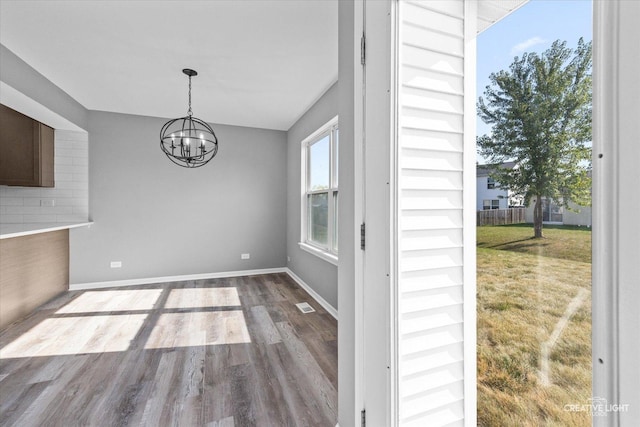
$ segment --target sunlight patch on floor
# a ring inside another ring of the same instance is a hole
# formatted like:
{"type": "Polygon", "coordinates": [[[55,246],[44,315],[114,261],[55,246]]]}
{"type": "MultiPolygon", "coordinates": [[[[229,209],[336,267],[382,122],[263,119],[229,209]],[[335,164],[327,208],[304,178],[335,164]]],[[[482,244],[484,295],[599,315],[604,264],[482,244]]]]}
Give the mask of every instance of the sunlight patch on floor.
{"type": "Polygon", "coordinates": [[[241,304],[237,289],[234,287],[225,287],[221,288],[190,288],[172,289],[166,302],[164,308],[170,309],[173,308],[195,308],[218,307],[223,307],[240,306],[241,304]]]}
{"type": "Polygon", "coordinates": [[[126,351],[145,321],[147,314],[137,314],[133,315],[103,315],[76,317],[50,318],[46,319],[1,349],[0,354],[0,359],[50,356],[126,351]],[[73,333],[64,333],[67,331],[73,331],[73,333]]]}
{"type": "Polygon", "coordinates": [[[58,310],[55,314],[82,313],[109,312],[147,310],[152,310],[163,290],[161,289],[134,289],[130,290],[87,291],[86,291],[58,310]]]}
{"type": "Polygon", "coordinates": [[[231,311],[197,312],[177,313],[166,313],[160,315],[145,345],[146,349],[215,345],[251,343],[251,340],[242,310],[233,310],[231,311]]]}

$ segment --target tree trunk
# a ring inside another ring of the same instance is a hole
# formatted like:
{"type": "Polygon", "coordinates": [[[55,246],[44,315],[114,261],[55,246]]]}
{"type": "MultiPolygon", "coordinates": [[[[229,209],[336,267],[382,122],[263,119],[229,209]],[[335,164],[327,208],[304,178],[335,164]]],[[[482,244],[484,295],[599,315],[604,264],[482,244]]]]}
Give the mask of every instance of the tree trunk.
{"type": "Polygon", "coordinates": [[[534,238],[542,238],[543,236],[542,230],[543,226],[543,220],[542,203],[541,196],[536,196],[536,201],[534,207],[533,215],[534,225],[534,238]]]}

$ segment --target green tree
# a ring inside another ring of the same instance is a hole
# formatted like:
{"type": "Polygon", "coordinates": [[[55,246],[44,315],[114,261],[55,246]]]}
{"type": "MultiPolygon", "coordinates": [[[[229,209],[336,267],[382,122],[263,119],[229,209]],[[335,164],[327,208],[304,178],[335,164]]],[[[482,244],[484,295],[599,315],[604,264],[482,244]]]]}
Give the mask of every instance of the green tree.
{"type": "Polygon", "coordinates": [[[592,82],[591,76],[592,58],[591,42],[585,43],[581,37],[575,50],[566,47],[566,42],[555,41],[550,49],[539,55],[535,53],[526,53],[520,58],[516,57],[507,71],[503,70],[490,75],[491,84],[487,86],[477,105],[479,117],[492,127],[490,135],[484,135],[477,138],[479,152],[494,166],[492,176],[501,187],[523,196],[526,204],[534,201],[534,234],[536,238],[542,237],[542,199],[546,197],[568,208],[569,201],[584,206],[590,205],[591,175],[591,126],[592,82]],[[515,161],[517,166],[512,169],[498,167],[506,161],[515,161]]]}

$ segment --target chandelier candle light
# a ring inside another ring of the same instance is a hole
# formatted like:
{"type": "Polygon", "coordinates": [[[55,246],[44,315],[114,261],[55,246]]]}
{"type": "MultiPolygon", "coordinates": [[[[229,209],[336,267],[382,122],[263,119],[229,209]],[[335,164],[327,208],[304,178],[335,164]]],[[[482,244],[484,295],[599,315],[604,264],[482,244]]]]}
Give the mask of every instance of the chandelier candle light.
{"type": "Polygon", "coordinates": [[[160,146],[163,151],[171,161],[180,166],[190,168],[194,168],[202,166],[207,163],[217,154],[218,148],[218,140],[213,130],[206,122],[193,116],[191,105],[191,77],[197,76],[197,71],[190,69],[182,69],[183,73],[189,77],[189,86],[188,109],[187,116],[171,120],[164,124],[160,132],[160,146]]]}

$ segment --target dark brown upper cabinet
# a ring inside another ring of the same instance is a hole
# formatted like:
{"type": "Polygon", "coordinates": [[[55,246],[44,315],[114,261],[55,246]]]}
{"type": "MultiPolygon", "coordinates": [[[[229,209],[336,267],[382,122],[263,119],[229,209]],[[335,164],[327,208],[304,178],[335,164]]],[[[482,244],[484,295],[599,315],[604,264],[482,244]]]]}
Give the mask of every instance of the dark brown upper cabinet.
{"type": "Polygon", "coordinates": [[[54,187],[54,130],[50,127],[43,124],[10,108],[0,104],[0,185],[22,186],[29,187],[54,187]]]}

